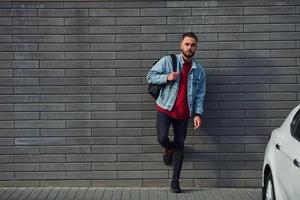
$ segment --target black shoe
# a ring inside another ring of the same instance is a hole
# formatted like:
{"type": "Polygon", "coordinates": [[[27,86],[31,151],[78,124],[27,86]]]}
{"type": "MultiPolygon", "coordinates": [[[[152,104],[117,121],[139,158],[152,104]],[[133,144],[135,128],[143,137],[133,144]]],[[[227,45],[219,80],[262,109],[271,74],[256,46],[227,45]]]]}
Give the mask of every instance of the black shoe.
{"type": "Polygon", "coordinates": [[[171,165],[172,162],[172,158],[174,150],[172,149],[173,150],[168,150],[166,149],[163,155],[163,161],[165,165],[171,165]]]}
{"type": "Polygon", "coordinates": [[[182,191],[179,185],[179,180],[174,180],[174,178],[171,182],[171,191],[174,193],[181,193],[182,191]]]}

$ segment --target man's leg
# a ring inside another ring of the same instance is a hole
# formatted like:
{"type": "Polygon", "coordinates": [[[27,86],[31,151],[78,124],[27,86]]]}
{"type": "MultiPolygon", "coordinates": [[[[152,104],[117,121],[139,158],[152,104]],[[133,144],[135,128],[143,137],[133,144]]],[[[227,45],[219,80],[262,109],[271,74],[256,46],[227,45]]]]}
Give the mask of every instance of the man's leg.
{"type": "Polygon", "coordinates": [[[175,151],[174,154],[174,158],[173,165],[174,163],[173,174],[172,178],[171,189],[175,192],[181,192],[181,190],[179,186],[179,180],[182,166],[183,162],[184,152],[184,144],[186,136],[188,123],[188,120],[180,120],[174,119],[172,124],[174,129],[174,139],[173,146],[175,151]]]}
{"type": "Polygon", "coordinates": [[[172,161],[173,151],[174,153],[173,145],[169,138],[169,128],[171,124],[172,120],[172,119],[163,113],[159,112],[157,112],[157,119],[156,123],[157,133],[157,138],[160,145],[165,148],[165,151],[163,155],[163,160],[166,165],[170,165],[172,161]]]}
{"type": "Polygon", "coordinates": [[[172,144],[169,138],[169,128],[171,124],[172,121],[170,117],[169,117],[163,113],[159,112],[157,112],[156,129],[157,127],[157,138],[160,145],[166,149],[170,149],[172,148],[172,144]]]}

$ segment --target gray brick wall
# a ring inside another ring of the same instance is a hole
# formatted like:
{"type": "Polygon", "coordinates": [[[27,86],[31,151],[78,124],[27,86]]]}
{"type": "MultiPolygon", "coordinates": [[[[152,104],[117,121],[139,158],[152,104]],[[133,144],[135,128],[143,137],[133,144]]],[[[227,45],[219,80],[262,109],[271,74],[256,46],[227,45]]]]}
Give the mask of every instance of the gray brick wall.
{"type": "Polygon", "coordinates": [[[200,38],[199,49],[196,58],[205,66],[208,76],[203,129],[194,131],[190,123],[186,145],[185,161],[182,173],[182,186],[216,187],[259,187],[265,146],[272,129],[279,126],[291,108],[298,104],[300,99],[300,2],[296,0],[250,0],[162,1],[109,0],[105,1],[0,1],[0,182],[1,186],[167,186],[173,170],[161,163],[162,149],[156,142],[154,101],[146,92],[147,85],[145,75],[154,60],[169,53],[178,52],[181,33],[185,31],[195,31],[200,38]]]}

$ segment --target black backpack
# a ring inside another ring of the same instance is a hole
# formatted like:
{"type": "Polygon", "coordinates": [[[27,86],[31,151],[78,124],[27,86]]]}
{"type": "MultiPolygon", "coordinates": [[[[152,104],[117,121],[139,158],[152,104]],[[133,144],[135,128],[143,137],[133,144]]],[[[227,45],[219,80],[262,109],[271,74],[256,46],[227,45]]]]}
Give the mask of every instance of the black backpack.
{"type": "MultiPolygon", "coordinates": [[[[159,93],[161,89],[164,84],[154,84],[150,83],[148,87],[148,93],[155,99],[157,99],[159,95],[159,93]]],[[[177,70],[177,59],[175,54],[170,54],[170,55],[172,59],[173,72],[176,72],[177,70]]],[[[158,61],[158,60],[154,62],[153,65],[157,63],[158,61]]],[[[173,85],[173,81],[172,80],[172,84],[171,86],[173,85]]]]}

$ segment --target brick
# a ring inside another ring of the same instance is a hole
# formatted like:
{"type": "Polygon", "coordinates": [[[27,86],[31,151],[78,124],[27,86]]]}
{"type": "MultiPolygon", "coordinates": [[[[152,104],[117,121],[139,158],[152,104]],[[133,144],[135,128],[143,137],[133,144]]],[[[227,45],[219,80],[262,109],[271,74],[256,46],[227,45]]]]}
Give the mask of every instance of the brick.
{"type": "MultiPolygon", "coordinates": [[[[0,85],[14,86],[19,85],[38,85],[39,82],[37,78],[5,78],[1,78],[1,74],[0,76],[0,85]]],[[[0,72],[2,71],[3,73],[3,77],[5,77],[5,74],[8,77],[11,72],[9,71],[3,71],[0,68],[0,72]]]]}
{"type": "Polygon", "coordinates": [[[44,120],[54,120],[65,119],[63,120],[72,119],[91,119],[91,116],[89,112],[70,112],[66,113],[56,112],[45,112],[41,113],[41,119],[44,120]]]}
{"type": "Polygon", "coordinates": [[[24,163],[20,164],[0,164],[0,168],[1,172],[9,172],[14,171],[18,172],[25,171],[39,171],[39,164],[29,163],[30,164],[24,163]]]}
{"type": "Polygon", "coordinates": [[[10,64],[12,64],[13,68],[17,69],[26,68],[38,68],[38,61],[14,61],[10,64]]]}
{"type": "Polygon", "coordinates": [[[39,113],[35,112],[1,112],[0,115],[0,120],[35,120],[39,119],[39,113]]]}
{"type": "Polygon", "coordinates": [[[194,164],[194,168],[197,169],[203,170],[212,169],[212,170],[217,169],[229,169],[227,170],[234,169],[239,170],[244,168],[244,162],[195,162],[194,164]]]}
{"type": "Polygon", "coordinates": [[[100,44],[92,44],[91,47],[91,51],[104,51],[102,52],[109,51],[129,51],[140,50],[140,44],[126,43],[116,44],[118,43],[111,44],[104,43],[100,44]],[[128,50],[129,49],[131,50],[128,50]]]}
{"type": "Polygon", "coordinates": [[[9,111],[13,111],[13,109],[14,109],[12,104],[1,104],[0,106],[0,110],[5,112],[9,111]]]}
{"type": "Polygon", "coordinates": [[[81,172],[67,172],[67,179],[81,179],[85,180],[87,179],[91,180],[98,179],[105,179],[107,180],[112,179],[116,179],[117,175],[117,172],[111,171],[112,172],[107,171],[103,172],[99,171],[95,171],[87,172],[79,171],[81,172]]]}
{"type": "Polygon", "coordinates": [[[88,9],[64,9],[63,12],[61,10],[57,9],[38,9],[38,16],[45,17],[82,17],[90,15],[88,9]]]}
{"type": "Polygon", "coordinates": [[[12,36],[10,35],[0,35],[0,42],[3,43],[12,42],[12,36]]]}
{"type": "Polygon", "coordinates": [[[70,137],[66,138],[66,144],[79,145],[97,144],[99,145],[103,144],[102,145],[106,144],[109,145],[116,144],[116,137],[106,136],[108,137],[70,137]]]}
{"type": "Polygon", "coordinates": [[[70,77],[97,77],[101,76],[100,77],[104,76],[105,77],[112,77],[116,75],[116,73],[114,69],[66,69],[65,72],[65,76],[70,77]]]}
{"type": "MultiPolygon", "coordinates": [[[[291,24],[245,24],[244,27],[244,31],[247,32],[271,32],[271,36],[277,32],[287,32],[294,31],[296,27],[291,24]]],[[[277,34],[281,34],[283,33],[279,33],[277,34]]],[[[289,32],[288,34],[290,34],[289,32]]]]}
{"type": "Polygon", "coordinates": [[[33,136],[31,137],[38,136],[39,134],[39,130],[37,129],[18,129],[14,128],[16,129],[1,129],[0,132],[0,136],[3,137],[23,137],[27,136],[29,137],[33,136]]]}
{"type": "Polygon", "coordinates": [[[115,103],[72,103],[66,105],[66,110],[69,111],[95,111],[100,110],[98,111],[103,111],[107,110],[108,111],[112,111],[116,110],[116,106],[115,103]]]}
{"type": "Polygon", "coordinates": [[[222,24],[239,24],[256,23],[268,23],[269,21],[269,16],[220,16],[219,19],[219,23],[222,24]]]}
{"type": "MultiPolygon", "coordinates": [[[[73,86],[79,85],[81,86],[86,85],[90,85],[90,79],[88,78],[80,78],[82,77],[76,78],[62,78],[56,77],[58,78],[40,78],[40,85],[43,86],[52,86],[63,85],[61,86],[68,85],[68,86],[75,85],[73,86]]],[[[51,76],[54,77],[56,76],[51,76]]],[[[67,101],[67,96],[66,99],[67,101]]]]}
{"type": "Polygon", "coordinates": [[[291,49],[295,48],[295,42],[289,41],[273,41],[271,42],[246,42],[244,43],[244,47],[247,49],[291,49]]]}
{"type": "Polygon", "coordinates": [[[299,16],[295,15],[274,15],[270,17],[271,24],[272,23],[287,23],[285,22],[292,23],[299,23],[300,19],[299,21],[299,16]]]}
{"type": "Polygon", "coordinates": [[[53,69],[58,68],[58,69],[69,68],[73,68],[71,69],[77,68],[81,68],[79,69],[86,68],[90,68],[90,63],[87,61],[40,61],[40,68],[49,68],[53,69]]]}
{"type": "Polygon", "coordinates": [[[65,136],[65,137],[74,136],[72,137],[81,136],[91,136],[91,130],[89,129],[59,129],[55,128],[57,129],[41,129],[41,136],[45,136],[56,137],[56,136],[60,137],[65,136]]]}
{"type": "Polygon", "coordinates": [[[157,155],[159,154],[143,154],[143,156],[140,156],[140,154],[118,154],[117,161],[122,162],[134,162],[149,161],[153,162],[154,161],[161,161],[161,154],[157,155]]]}
{"type": "Polygon", "coordinates": [[[247,76],[245,80],[246,83],[278,83],[297,83],[296,77],[294,76],[279,76],[281,77],[275,76],[247,76]]]}
{"type": "Polygon", "coordinates": [[[114,154],[68,154],[66,157],[66,162],[112,162],[116,161],[116,155],[114,154]]]}
{"type": "Polygon", "coordinates": [[[245,50],[241,51],[235,50],[223,50],[225,51],[220,51],[219,57],[222,58],[243,58],[247,57],[254,58],[266,57],[270,57],[270,52],[267,50],[245,50]]]}
{"type": "Polygon", "coordinates": [[[166,18],[164,17],[131,17],[122,18],[120,17],[121,18],[116,18],[116,25],[154,25],[166,24],[166,18]]]}
{"type": "Polygon", "coordinates": [[[278,84],[276,85],[271,85],[271,91],[274,92],[297,92],[300,86],[300,84],[278,84]]]}
{"type": "Polygon", "coordinates": [[[253,143],[258,144],[262,143],[262,144],[267,142],[268,138],[265,136],[242,136],[244,137],[238,136],[230,136],[222,137],[221,135],[220,139],[220,143],[228,144],[232,144],[245,143],[249,144],[253,143]]]}
{"type": "Polygon", "coordinates": [[[37,51],[38,49],[38,45],[36,44],[25,44],[21,43],[23,44],[16,44],[12,46],[14,47],[12,47],[14,51],[37,51]]]}
{"type": "Polygon", "coordinates": [[[153,34],[155,33],[164,34],[177,32],[179,30],[191,31],[191,26],[187,25],[178,25],[156,26],[152,26],[148,25],[150,26],[142,26],[141,28],[141,32],[144,33],[149,33],[153,34]]]}
{"type": "Polygon", "coordinates": [[[292,50],[271,50],[271,57],[280,57],[278,56],[283,57],[297,57],[298,54],[299,56],[300,51],[298,49],[294,49],[292,50]]]}
{"type": "Polygon", "coordinates": [[[64,19],[62,18],[29,18],[15,18],[17,17],[13,18],[13,25],[42,25],[47,26],[60,25],[64,25],[64,19]]]}
{"type": "Polygon", "coordinates": [[[38,33],[41,34],[88,34],[89,32],[89,26],[67,26],[63,27],[59,26],[38,26],[38,33]]]}
{"type": "Polygon", "coordinates": [[[221,153],[220,156],[220,160],[223,161],[245,161],[245,158],[247,158],[247,161],[262,161],[264,156],[264,153],[221,153]]]}
{"type": "Polygon", "coordinates": [[[102,25],[115,25],[115,19],[113,18],[94,18],[90,17],[88,18],[66,18],[65,21],[65,25],[97,25],[101,24],[102,25]]]}
{"type": "Polygon", "coordinates": [[[243,15],[243,9],[240,7],[231,7],[221,8],[223,7],[216,8],[212,8],[208,7],[206,8],[192,8],[192,15],[210,15],[208,16],[215,15],[222,15],[220,16],[228,15],[232,15],[233,12],[236,15],[243,15]]]}
{"type": "MultiPolygon", "coordinates": [[[[42,187],[64,187],[68,186],[73,187],[87,187],[91,186],[91,181],[83,180],[45,180],[41,180],[39,184],[42,187]]],[[[52,198],[51,196],[50,198],[52,198]]]]}
{"type": "Polygon", "coordinates": [[[115,59],[116,55],[114,52],[67,52],[65,53],[65,57],[66,59],[75,60],[94,59],[98,60],[105,59],[115,59]]]}
{"type": "Polygon", "coordinates": [[[15,162],[24,163],[43,163],[54,162],[56,163],[65,162],[65,155],[57,155],[54,154],[50,155],[15,155],[15,162]]]}
{"type": "Polygon", "coordinates": [[[37,180],[48,179],[52,180],[59,179],[66,179],[66,173],[64,172],[16,172],[15,175],[15,179],[18,180],[37,180]]]}
{"type": "Polygon", "coordinates": [[[145,42],[165,42],[166,40],[166,36],[163,34],[150,34],[146,33],[144,34],[137,34],[139,35],[133,34],[129,34],[123,35],[125,34],[120,34],[116,35],[116,42],[120,43],[127,42],[133,43],[138,42],[136,43],[145,42]]]}
{"type": "Polygon", "coordinates": [[[117,119],[115,120],[122,119],[140,119],[142,115],[141,116],[141,112],[131,111],[118,111],[114,112],[93,112],[92,115],[92,119],[117,119]]]}
{"type": "Polygon", "coordinates": [[[130,178],[136,179],[143,178],[147,179],[152,178],[168,178],[168,174],[163,171],[147,171],[143,170],[145,171],[118,171],[118,178],[123,179],[132,179],[130,178]]]}
{"type": "Polygon", "coordinates": [[[207,152],[212,152],[210,153],[219,152],[244,152],[244,145],[226,145],[221,144],[213,145],[209,145],[204,144],[200,145],[194,145],[194,151],[197,152],[202,152],[200,153],[207,152]]]}
{"type": "Polygon", "coordinates": [[[99,171],[108,171],[112,170],[117,171],[121,170],[125,171],[129,170],[128,171],[138,170],[141,171],[142,169],[142,163],[138,162],[123,162],[109,163],[105,163],[101,162],[103,163],[93,163],[92,166],[92,170],[99,171]]]}
{"type": "Polygon", "coordinates": [[[256,93],[252,94],[246,94],[245,96],[245,100],[255,100],[253,101],[263,100],[267,101],[272,100],[285,100],[289,101],[292,100],[296,100],[296,94],[290,93],[272,93],[268,94],[260,93],[256,93]]]}
{"type": "Polygon", "coordinates": [[[46,7],[51,8],[63,8],[63,4],[62,2],[56,3],[58,2],[53,3],[55,2],[37,2],[31,1],[33,2],[12,2],[12,8],[42,8],[46,7]]]}
{"type": "MultiPolygon", "coordinates": [[[[49,59],[52,60],[63,59],[64,57],[64,55],[60,53],[54,52],[15,52],[14,54],[14,58],[17,60],[45,60],[49,59]]],[[[0,56],[1,58],[1,53],[0,56]]]]}
{"type": "MultiPolygon", "coordinates": [[[[126,179],[122,180],[92,180],[92,186],[99,187],[130,187],[128,186],[135,187],[141,187],[142,185],[142,180],[140,179],[136,180],[136,179],[125,180],[126,179]]],[[[129,190],[128,192],[130,192],[129,190]]]]}
{"type": "Polygon", "coordinates": [[[114,120],[81,120],[67,120],[66,123],[66,127],[69,128],[92,128],[107,127],[105,128],[112,127],[116,127],[116,121],[114,120]]]}
{"type": "Polygon", "coordinates": [[[56,154],[77,153],[91,153],[91,150],[89,146],[57,146],[54,145],[50,146],[42,146],[39,148],[39,152],[42,154],[51,153],[56,154]]]}
{"type": "Polygon", "coordinates": [[[61,145],[65,144],[65,139],[63,138],[51,138],[47,137],[49,138],[16,138],[15,140],[15,144],[18,145],[61,145]]]}
{"type": "Polygon", "coordinates": [[[28,154],[39,154],[39,149],[38,147],[26,146],[8,146],[1,148],[1,154],[5,154],[12,155],[10,154],[20,155],[25,154],[23,155],[28,154]]]}
{"type": "Polygon", "coordinates": [[[13,42],[27,42],[25,43],[36,42],[40,43],[47,42],[63,42],[64,40],[64,36],[62,35],[14,35],[13,38],[13,42]]]}
{"type": "Polygon", "coordinates": [[[60,69],[50,69],[52,70],[44,69],[15,69],[14,72],[14,76],[17,77],[62,77],[64,74],[64,70],[60,69]]]}
{"type": "Polygon", "coordinates": [[[211,33],[219,32],[223,33],[224,32],[243,32],[243,27],[240,25],[193,25],[192,29],[193,30],[191,31],[204,33],[209,32],[207,33],[213,32],[211,33]]]}
{"type": "Polygon", "coordinates": [[[10,11],[9,16],[18,17],[33,17],[37,16],[37,9],[33,9],[29,8],[23,9],[19,6],[20,7],[16,7],[12,6],[14,7],[10,10],[11,12],[10,11]]]}
{"type": "Polygon", "coordinates": [[[251,40],[249,41],[256,40],[267,40],[269,39],[269,35],[265,33],[220,33],[219,36],[219,40],[222,41],[232,41],[247,40],[251,40]]]}
{"type": "Polygon", "coordinates": [[[258,152],[260,153],[265,151],[266,145],[264,144],[247,144],[245,147],[245,151],[248,152],[258,152]]]}
{"type": "Polygon", "coordinates": [[[162,8],[158,9],[146,8],[142,8],[141,11],[141,16],[186,16],[191,15],[191,9],[187,8],[162,8]]]}
{"type": "Polygon", "coordinates": [[[220,177],[223,178],[260,178],[261,174],[260,170],[234,170],[236,171],[231,170],[227,170],[225,171],[221,171],[220,173],[220,177]]]}
{"type": "Polygon", "coordinates": [[[40,170],[43,171],[67,171],[65,170],[72,171],[87,171],[91,170],[91,164],[87,163],[41,163],[40,170]]]}
{"type": "Polygon", "coordinates": [[[40,44],[39,47],[39,51],[89,51],[89,44],[81,43],[72,44],[74,43],[69,43],[67,44],[40,44]]]}
{"type": "Polygon", "coordinates": [[[133,8],[140,8],[155,7],[159,8],[164,7],[166,6],[166,2],[164,1],[156,1],[152,2],[146,1],[142,0],[144,1],[132,1],[134,2],[128,1],[121,1],[115,2],[115,7],[118,8],[128,8],[126,7],[133,8]]]}
{"type": "Polygon", "coordinates": [[[12,172],[0,172],[0,180],[3,181],[7,181],[15,179],[14,178],[14,173],[12,172]]]}
{"type": "Polygon", "coordinates": [[[140,16],[140,12],[139,9],[90,9],[89,11],[89,15],[92,16],[123,16],[140,16]]]}
{"type": "MultiPolygon", "coordinates": [[[[89,95],[84,95],[85,94],[81,95],[42,95],[40,99],[40,102],[44,103],[55,102],[67,102],[71,103],[82,102],[90,102],[91,100],[91,99],[89,95]]],[[[69,83],[68,81],[67,83],[69,83]]],[[[52,84],[54,84],[53,82],[52,84]]]]}
{"type": "Polygon", "coordinates": [[[65,122],[66,121],[60,120],[61,121],[57,120],[28,120],[26,121],[16,121],[15,124],[15,128],[64,128],[66,127],[65,122]]]}
{"type": "Polygon", "coordinates": [[[274,15],[283,14],[285,15],[290,14],[294,14],[295,12],[295,8],[291,6],[280,6],[276,7],[259,7],[261,8],[255,7],[246,7],[244,10],[244,14],[247,15],[274,15]]]}
{"type": "Polygon", "coordinates": [[[14,107],[14,111],[65,111],[65,106],[62,104],[48,104],[44,103],[46,104],[16,104],[14,107]]]}
{"type": "MultiPolygon", "coordinates": [[[[3,121],[1,122],[0,123],[0,128],[13,128],[14,126],[14,122],[12,121],[3,121]]],[[[1,111],[1,107],[0,109],[1,111]]]]}
{"type": "Polygon", "coordinates": [[[95,136],[102,136],[100,137],[107,136],[117,136],[121,135],[130,136],[141,136],[142,134],[142,128],[102,128],[96,129],[98,128],[93,128],[92,131],[92,135],[95,136]]]}

